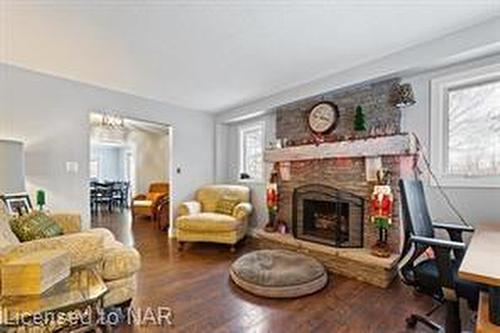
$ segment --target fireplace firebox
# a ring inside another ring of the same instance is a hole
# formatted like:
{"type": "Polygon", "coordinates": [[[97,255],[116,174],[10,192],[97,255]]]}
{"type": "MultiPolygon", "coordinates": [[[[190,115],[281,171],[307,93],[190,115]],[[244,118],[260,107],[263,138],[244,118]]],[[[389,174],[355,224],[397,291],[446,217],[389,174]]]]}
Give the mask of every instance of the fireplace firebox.
{"type": "Polygon", "coordinates": [[[348,192],[332,187],[319,184],[312,184],[299,187],[293,190],[293,224],[292,228],[295,237],[299,239],[329,245],[335,247],[356,248],[363,247],[364,202],[363,198],[348,192]]]}

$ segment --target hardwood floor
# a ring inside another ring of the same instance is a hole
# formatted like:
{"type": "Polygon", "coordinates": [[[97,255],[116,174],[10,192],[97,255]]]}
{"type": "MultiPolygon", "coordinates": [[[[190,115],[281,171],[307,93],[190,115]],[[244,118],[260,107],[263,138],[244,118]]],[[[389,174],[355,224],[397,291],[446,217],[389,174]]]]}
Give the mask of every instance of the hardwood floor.
{"type": "MultiPolygon", "coordinates": [[[[411,313],[425,313],[432,305],[428,297],[414,295],[412,291],[397,281],[388,289],[380,289],[361,282],[334,275],[325,289],[316,294],[298,299],[280,300],[255,297],[238,289],[228,278],[228,268],[231,262],[243,253],[252,250],[250,245],[240,245],[236,253],[230,253],[227,246],[212,244],[192,244],[187,246],[185,252],[177,253],[175,241],[168,238],[166,233],[159,232],[155,224],[147,220],[138,220],[132,225],[128,212],[123,213],[106,214],[93,218],[93,227],[106,227],[112,230],[119,240],[135,246],[142,254],[142,268],[138,276],[138,291],[133,303],[135,308],[167,306],[174,310],[174,326],[170,327],[121,325],[116,332],[307,332],[406,332],[404,319],[411,313]]],[[[433,317],[439,322],[444,322],[444,312],[441,308],[433,317]]],[[[430,332],[425,328],[420,326],[415,330],[408,330],[408,332],[430,332]]]]}

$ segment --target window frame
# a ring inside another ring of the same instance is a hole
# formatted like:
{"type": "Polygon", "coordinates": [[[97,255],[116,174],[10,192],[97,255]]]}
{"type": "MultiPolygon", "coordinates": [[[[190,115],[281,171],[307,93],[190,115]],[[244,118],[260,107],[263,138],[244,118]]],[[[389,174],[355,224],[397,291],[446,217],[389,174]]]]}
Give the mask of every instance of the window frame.
{"type": "Polygon", "coordinates": [[[263,183],[264,181],[265,164],[264,157],[266,130],[265,121],[257,121],[244,125],[238,126],[238,139],[239,161],[237,179],[240,182],[246,182],[263,183]],[[245,165],[245,157],[244,136],[245,132],[248,132],[256,129],[260,129],[261,133],[262,165],[262,170],[261,174],[254,178],[245,179],[241,179],[240,176],[241,173],[246,172],[244,167],[245,165]]]}
{"type": "MultiPolygon", "coordinates": [[[[447,150],[449,134],[448,129],[448,92],[462,88],[477,86],[493,82],[500,81],[500,64],[486,66],[458,72],[431,80],[430,89],[430,132],[431,164],[433,171],[441,185],[451,187],[480,188],[500,188],[500,175],[485,176],[477,175],[460,175],[450,174],[447,169],[448,163],[448,154],[447,150]]],[[[430,184],[436,186],[435,182],[432,179],[430,184]]]]}

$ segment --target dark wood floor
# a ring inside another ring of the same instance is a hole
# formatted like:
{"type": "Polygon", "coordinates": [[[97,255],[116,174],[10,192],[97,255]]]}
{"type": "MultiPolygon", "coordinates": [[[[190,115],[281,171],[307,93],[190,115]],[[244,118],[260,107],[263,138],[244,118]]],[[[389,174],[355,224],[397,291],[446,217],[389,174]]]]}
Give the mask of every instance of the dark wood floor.
{"type": "MultiPolygon", "coordinates": [[[[123,332],[317,332],[406,332],[404,318],[414,312],[423,313],[432,307],[428,297],[414,295],[412,291],[396,281],[389,289],[380,289],[361,282],[334,275],[325,289],[316,294],[298,299],[284,300],[275,300],[256,297],[239,290],[228,280],[228,268],[231,262],[243,253],[251,250],[251,246],[243,244],[234,255],[229,252],[227,247],[215,244],[193,244],[181,253],[177,252],[175,242],[164,233],[158,231],[154,223],[147,220],[138,220],[132,224],[128,212],[123,213],[107,214],[93,219],[93,226],[107,227],[112,230],[119,240],[132,244],[139,250],[142,256],[142,268],[138,276],[138,291],[133,303],[134,307],[147,307],[168,306],[172,308],[175,315],[173,327],[122,326],[116,331],[123,332]]],[[[439,310],[433,317],[441,323],[444,318],[443,310],[439,310]]],[[[429,332],[425,328],[420,327],[410,332],[429,332]]]]}

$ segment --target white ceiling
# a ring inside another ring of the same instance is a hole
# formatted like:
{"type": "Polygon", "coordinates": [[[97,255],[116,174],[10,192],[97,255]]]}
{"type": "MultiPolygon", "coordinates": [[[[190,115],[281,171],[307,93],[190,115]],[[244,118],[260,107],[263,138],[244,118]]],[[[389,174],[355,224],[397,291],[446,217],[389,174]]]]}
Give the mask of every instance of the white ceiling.
{"type": "Polygon", "coordinates": [[[267,1],[261,0],[245,1],[40,1],[0,0],[0,61],[59,76],[162,101],[192,109],[214,112],[226,110],[278,92],[444,35],[499,15],[500,0],[478,1],[424,0],[267,1]]]}

